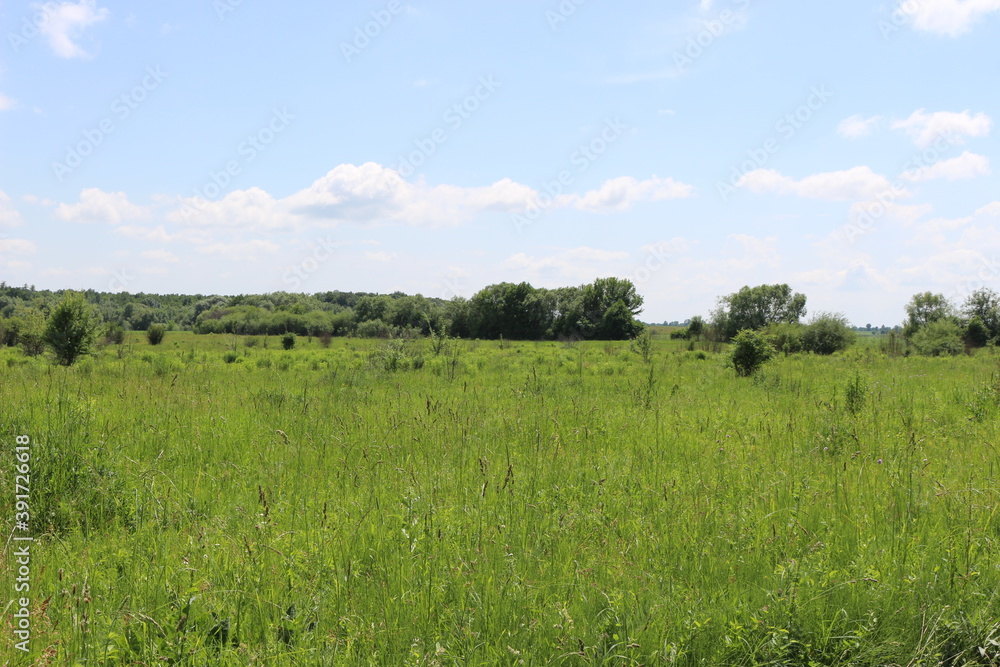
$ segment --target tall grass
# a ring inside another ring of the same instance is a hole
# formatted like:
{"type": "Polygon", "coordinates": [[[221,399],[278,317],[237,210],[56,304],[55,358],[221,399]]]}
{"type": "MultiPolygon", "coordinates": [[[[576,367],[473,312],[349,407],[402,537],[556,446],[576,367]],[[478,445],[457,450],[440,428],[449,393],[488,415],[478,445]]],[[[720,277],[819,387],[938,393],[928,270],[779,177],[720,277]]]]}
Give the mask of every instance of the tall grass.
{"type": "MultiPolygon", "coordinates": [[[[1000,598],[997,427],[996,357],[889,358],[866,348],[828,358],[794,355],[776,360],[754,379],[738,379],[719,354],[696,353],[654,338],[649,364],[627,345],[448,342],[450,354],[434,354],[429,341],[388,348],[383,342],[334,339],[328,350],[317,341],[286,352],[277,345],[227,348],[221,339],[177,334],[159,348],[140,348],[121,360],[113,350],[70,368],[0,353],[3,441],[25,433],[33,437],[33,529],[42,538],[32,559],[33,653],[26,658],[9,653],[11,664],[426,665],[770,665],[995,664],[1000,598]]],[[[13,474],[3,476],[3,508],[12,517],[13,474]]]]}

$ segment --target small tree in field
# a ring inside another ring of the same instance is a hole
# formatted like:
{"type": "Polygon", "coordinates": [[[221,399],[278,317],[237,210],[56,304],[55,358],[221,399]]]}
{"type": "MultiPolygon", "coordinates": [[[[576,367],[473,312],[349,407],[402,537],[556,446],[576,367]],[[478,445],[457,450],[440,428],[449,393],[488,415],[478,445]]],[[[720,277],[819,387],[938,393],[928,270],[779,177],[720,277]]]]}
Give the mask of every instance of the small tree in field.
{"type": "Polygon", "coordinates": [[[739,332],[732,340],[732,348],[730,354],[730,360],[738,375],[745,377],[752,375],[765,363],[774,356],[775,351],[763,334],[753,330],[746,329],[739,332]]]}
{"type": "Polygon", "coordinates": [[[97,325],[90,307],[81,295],[69,292],[53,311],[48,321],[44,334],[44,341],[53,351],[60,364],[68,366],[73,364],[80,356],[88,354],[96,336],[97,325]]]}
{"type": "Polygon", "coordinates": [[[297,338],[295,333],[290,332],[283,335],[281,339],[282,346],[284,350],[290,350],[294,348],[296,344],[297,338]]]}
{"type": "Polygon", "coordinates": [[[159,345],[163,341],[166,331],[165,325],[161,324],[152,324],[147,328],[146,335],[147,339],[150,345],[159,345]]]}

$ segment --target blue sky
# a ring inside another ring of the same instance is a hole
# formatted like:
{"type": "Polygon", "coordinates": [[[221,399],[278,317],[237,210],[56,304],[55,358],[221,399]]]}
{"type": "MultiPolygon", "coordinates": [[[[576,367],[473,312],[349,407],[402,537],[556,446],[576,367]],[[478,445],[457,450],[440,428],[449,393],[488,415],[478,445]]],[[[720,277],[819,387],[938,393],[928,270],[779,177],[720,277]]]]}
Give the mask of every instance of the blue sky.
{"type": "Polygon", "coordinates": [[[960,303],[973,288],[998,286],[1000,259],[997,116],[1000,99],[1000,0],[847,0],[837,3],[748,0],[607,3],[594,0],[467,2],[302,2],[280,7],[260,0],[182,0],[166,4],[81,0],[0,4],[0,278],[14,284],[136,292],[237,293],[344,290],[469,296],[490,283],[525,280],[542,287],[577,285],[609,274],[632,279],[646,299],[645,321],[682,319],[711,311],[717,297],[749,284],[786,282],[807,295],[809,312],[843,312],[856,324],[896,324],[912,294],[930,289],[960,303]]]}

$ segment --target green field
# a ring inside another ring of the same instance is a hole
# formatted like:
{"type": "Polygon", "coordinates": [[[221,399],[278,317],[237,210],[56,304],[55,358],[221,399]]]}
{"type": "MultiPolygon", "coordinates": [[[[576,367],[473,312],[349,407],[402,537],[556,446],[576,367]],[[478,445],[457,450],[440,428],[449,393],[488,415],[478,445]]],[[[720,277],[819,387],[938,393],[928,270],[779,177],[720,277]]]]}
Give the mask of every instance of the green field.
{"type": "MultiPolygon", "coordinates": [[[[14,438],[31,438],[31,653],[15,651],[9,604],[1,650],[11,665],[882,665],[998,664],[1000,652],[1000,486],[998,357],[989,350],[957,358],[886,357],[872,339],[833,357],[779,356],[754,378],[737,378],[723,356],[657,335],[648,363],[629,343],[514,343],[451,341],[436,351],[430,341],[312,340],[284,352],[277,340],[170,333],[158,348],[133,336],[121,351],[110,345],[68,369],[8,348],[0,352],[0,431],[4,445],[3,509],[14,525],[14,438]]],[[[17,599],[12,541],[4,557],[6,598],[17,599]]]]}

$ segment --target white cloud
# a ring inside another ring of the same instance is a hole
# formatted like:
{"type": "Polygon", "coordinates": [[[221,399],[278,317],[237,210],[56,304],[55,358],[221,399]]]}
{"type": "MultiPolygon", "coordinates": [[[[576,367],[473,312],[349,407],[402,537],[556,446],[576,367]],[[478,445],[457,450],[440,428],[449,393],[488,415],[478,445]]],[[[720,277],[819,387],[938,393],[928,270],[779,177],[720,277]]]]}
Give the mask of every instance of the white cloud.
{"type": "Polygon", "coordinates": [[[74,40],[78,39],[85,28],[107,19],[111,12],[106,8],[97,8],[95,0],[79,0],[79,2],[43,3],[33,3],[32,7],[43,12],[45,17],[38,30],[47,38],[50,46],[57,55],[66,59],[89,57],[88,53],[78,46],[74,40]]]}
{"type": "Polygon", "coordinates": [[[961,156],[948,160],[940,161],[930,166],[905,172],[900,176],[906,180],[913,182],[920,182],[937,179],[944,179],[950,181],[970,179],[991,174],[989,158],[966,151],[961,156]]]}
{"type": "Polygon", "coordinates": [[[264,240],[251,240],[245,242],[223,243],[216,243],[195,247],[196,251],[203,254],[220,255],[225,259],[243,261],[257,261],[259,252],[273,254],[281,248],[275,243],[264,240]]]}
{"type": "Polygon", "coordinates": [[[21,255],[32,254],[36,252],[36,247],[35,243],[29,240],[19,239],[0,239],[0,253],[7,254],[21,255]]]}
{"type": "Polygon", "coordinates": [[[737,185],[758,193],[790,194],[805,198],[833,201],[846,201],[872,198],[884,193],[893,192],[893,186],[886,177],[874,173],[868,166],[859,166],[847,170],[815,174],[798,181],[771,169],[760,169],[749,172],[740,178],[737,185]]]}
{"type": "Polygon", "coordinates": [[[166,250],[160,249],[156,250],[144,251],[140,253],[140,257],[150,260],[168,262],[178,262],[179,260],[176,255],[166,250]]]}
{"type": "Polygon", "coordinates": [[[593,277],[595,265],[603,265],[628,259],[630,253],[623,251],[611,251],[583,246],[542,257],[531,256],[525,253],[516,253],[503,262],[503,267],[514,270],[521,276],[528,274],[535,277],[540,275],[574,281],[585,281],[593,277]]]}
{"type": "Polygon", "coordinates": [[[750,235],[742,234],[733,234],[726,237],[741,250],[742,256],[731,258],[726,261],[727,268],[734,269],[748,269],[763,266],[777,267],[782,262],[777,249],[777,237],[771,237],[760,239],[750,235]]]}
{"type": "Polygon", "coordinates": [[[989,116],[982,112],[974,115],[968,110],[961,112],[943,112],[926,113],[924,109],[915,110],[907,119],[893,122],[892,129],[903,130],[921,148],[931,147],[941,137],[954,144],[964,144],[964,137],[979,137],[989,135],[993,122],[989,116]]]}
{"type": "Polygon", "coordinates": [[[489,186],[468,188],[451,185],[428,186],[423,180],[411,184],[394,170],[374,163],[359,165],[345,164],[338,166],[310,186],[283,201],[294,214],[334,222],[353,222],[369,224],[399,222],[412,225],[449,226],[462,223],[483,212],[512,212],[524,208],[534,195],[533,189],[505,178],[489,186]]]}
{"type": "MultiPolygon", "coordinates": [[[[338,166],[306,188],[283,199],[276,199],[259,188],[231,192],[221,200],[207,201],[196,198],[183,199],[183,207],[167,213],[167,221],[206,228],[224,227],[258,231],[299,230],[348,223],[367,225],[401,224],[431,227],[457,226],[485,213],[520,213],[532,207],[539,207],[540,192],[506,178],[487,186],[467,187],[445,184],[432,186],[421,180],[409,182],[393,169],[374,163],[361,165],[344,164],[338,166]]],[[[612,178],[596,190],[581,194],[558,195],[549,207],[574,208],[589,212],[626,210],[638,201],[657,201],[690,196],[694,188],[669,178],[653,177],[642,182],[630,177],[612,178]]]]}
{"type": "Polygon", "coordinates": [[[379,251],[377,252],[365,252],[364,255],[365,259],[371,261],[387,263],[392,261],[397,257],[396,253],[387,253],[383,251],[379,251]]]}
{"type": "Polygon", "coordinates": [[[908,17],[912,22],[914,28],[920,31],[954,37],[968,31],[974,23],[990,13],[1000,11],[1000,0],[903,0],[897,4],[896,12],[908,17]]]}
{"type": "Polygon", "coordinates": [[[874,116],[866,118],[859,114],[855,114],[841,121],[837,128],[837,132],[842,136],[851,139],[857,139],[869,136],[872,132],[875,125],[881,120],[881,116],[874,116]]]}
{"type": "Polygon", "coordinates": [[[981,208],[976,211],[976,215],[988,215],[1000,217],[1000,201],[995,201],[981,208]]]}
{"type": "Polygon", "coordinates": [[[139,220],[146,219],[149,214],[149,209],[129,203],[126,193],[120,192],[107,193],[97,188],[91,188],[81,191],[80,202],[73,205],[63,203],[58,205],[55,212],[56,217],[67,222],[84,223],[102,222],[112,224],[118,224],[126,220],[139,220]]]}
{"type": "Polygon", "coordinates": [[[0,190],[0,227],[13,227],[20,226],[23,222],[20,212],[13,207],[10,197],[4,192],[0,190]]]}
{"type": "Polygon", "coordinates": [[[0,111],[4,111],[12,109],[16,106],[16,101],[0,93],[0,111]]]}
{"type": "Polygon", "coordinates": [[[620,177],[608,180],[599,189],[590,191],[582,195],[565,195],[557,198],[556,205],[568,206],[585,211],[620,211],[630,209],[634,203],[645,201],[658,201],[690,197],[693,192],[693,187],[676,181],[671,178],[661,179],[655,176],[642,182],[632,177],[620,177]]]}

